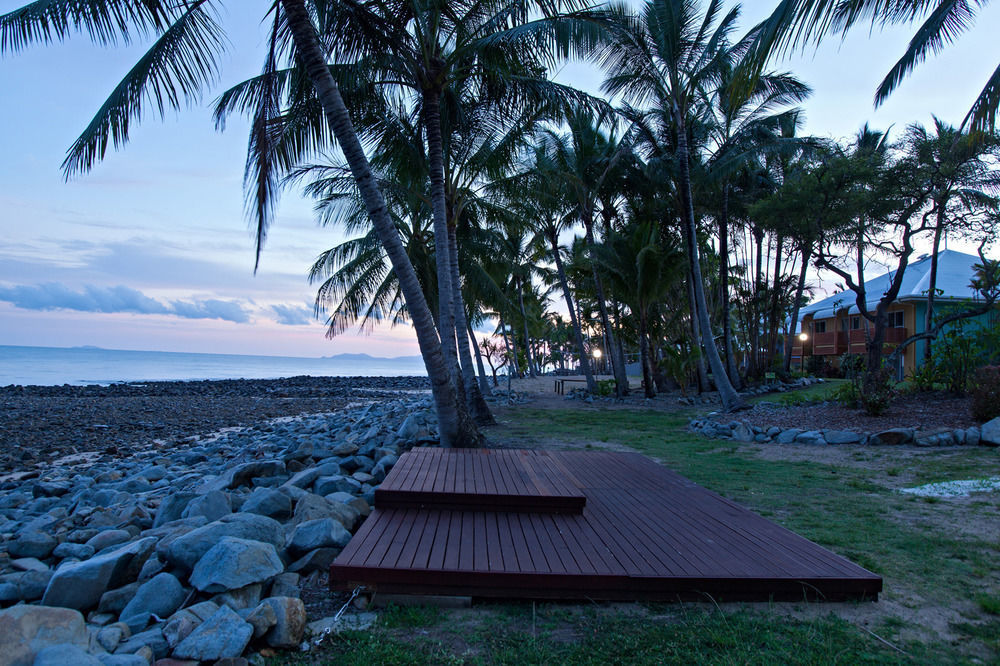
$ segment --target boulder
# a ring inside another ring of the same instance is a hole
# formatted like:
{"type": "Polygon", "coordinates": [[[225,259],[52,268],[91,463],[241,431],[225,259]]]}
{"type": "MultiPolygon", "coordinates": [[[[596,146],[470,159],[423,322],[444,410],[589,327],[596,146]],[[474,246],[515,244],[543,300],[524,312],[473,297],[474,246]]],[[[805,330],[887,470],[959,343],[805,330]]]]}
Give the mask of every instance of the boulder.
{"type": "Polygon", "coordinates": [[[777,434],[775,441],[779,444],[792,444],[803,431],[799,429],[794,428],[792,429],[784,430],[777,434]]]}
{"type": "Polygon", "coordinates": [[[261,638],[264,634],[277,624],[277,616],[274,609],[270,603],[260,603],[253,609],[248,611],[245,617],[246,621],[253,627],[253,638],[257,639],[261,638]]]}
{"type": "Polygon", "coordinates": [[[323,518],[315,520],[305,521],[295,527],[286,545],[289,550],[299,554],[319,548],[328,547],[336,547],[343,548],[351,540],[351,535],[341,523],[331,518],[323,518]]]}
{"type": "Polygon", "coordinates": [[[855,444],[861,442],[861,435],[850,431],[834,430],[824,430],[823,433],[824,438],[828,444],[836,445],[855,444]]]}
{"type": "Polygon", "coordinates": [[[232,504],[229,495],[218,490],[212,490],[197,497],[188,503],[182,514],[183,519],[198,516],[203,516],[209,521],[215,521],[232,513],[232,504]]]}
{"type": "Polygon", "coordinates": [[[294,514],[290,522],[295,525],[314,520],[326,518],[332,518],[336,520],[349,530],[353,528],[358,516],[357,512],[346,505],[338,503],[333,503],[321,496],[310,493],[301,497],[296,503],[294,514]]]}
{"type": "Polygon", "coordinates": [[[108,652],[113,652],[122,641],[131,637],[132,633],[131,629],[124,623],[120,622],[116,622],[104,627],[99,630],[96,636],[97,643],[108,652]]]}
{"type": "Polygon", "coordinates": [[[966,436],[965,440],[967,445],[974,446],[978,445],[980,442],[980,428],[976,426],[971,426],[965,430],[966,436]]]}
{"type": "Polygon", "coordinates": [[[261,487],[254,490],[242,505],[241,512],[266,516],[279,520],[287,519],[292,513],[292,501],[286,494],[274,489],[261,487]]]}
{"type": "Polygon", "coordinates": [[[218,594],[213,597],[213,601],[220,605],[225,605],[237,611],[253,608],[259,604],[262,596],[263,586],[260,582],[218,594]]]}
{"type": "Polygon", "coordinates": [[[193,631],[174,648],[173,654],[175,658],[211,661],[227,658],[240,657],[253,635],[253,627],[230,608],[223,606],[193,631]]]}
{"type": "Polygon", "coordinates": [[[1000,416],[985,423],[980,426],[979,439],[978,444],[996,447],[1000,445],[1000,416]]]}
{"type": "Polygon", "coordinates": [[[124,543],[130,540],[132,535],[124,529],[110,529],[108,530],[103,530],[87,541],[84,545],[89,546],[96,552],[102,551],[106,548],[124,543]]]}
{"type": "Polygon", "coordinates": [[[295,597],[299,597],[299,587],[300,577],[297,573],[288,572],[277,575],[272,582],[268,596],[279,597],[284,596],[295,597]]]}
{"type": "Polygon", "coordinates": [[[168,617],[180,607],[187,595],[183,587],[176,577],[168,573],[160,573],[141,585],[136,592],[134,597],[130,600],[121,612],[120,620],[128,625],[132,631],[138,631],[145,627],[149,620],[151,614],[164,618],[168,617]]]}
{"type": "Polygon", "coordinates": [[[733,429],[732,437],[735,441],[744,442],[750,442],[754,440],[755,433],[753,431],[746,423],[739,423],[736,428],[733,429]]]}
{"type": "Polygon", "coordinates": [[[187,492],[178,492],[170,495],[162,500],[154,518],[153,527],[158,527],[166,523],[180,519],[184,510],[189,502],[199,496],[195,493],[187,492]]]}
{"type": "Polygon", "coordinates": [[[116,649],[116,654],[135,654],[148,649],[156,659],[166,657],[169,653],[169,646],[160,628],[155,627],[148,630],[133,635],[119,645],[116,649]]]}
{"type": "Polygon", "coordinates": [[[99,662],[104,666],[149,666],[151,654],[147,656],[140,651],[134,654],[102,654],[98,655],[99,662]]]}
{"type": "Polygon", "coordinates": [[[136,581],[106,592],[101,597],[97,609],[98,614],[109,613],[118,616],[128,603],[135,595],[141,584],[136,581]]]}
{"type": "Polygon", "coordinates": [[[51,606],[63,606],[81,611],[96,605],[106,590],[116,588],[133,581],[137,578],[140,570],[156,544],[155,537],[147,537],[119,547],[109,552],[98,555],[84,561],[63,566],[56,570],[47,587],[43,599],[43,604],[51,606]]]}
{"type": "Polygon", "coordinates": [[[284,570],[284,565],[278,555],[273,544],[233,537],[222,537],[195,565],[190,578],[191,584],[200,591],[212,594],[223,592],[266,581],[284,570]]]}
{"type": "Polygon", "coordinates": [[[56,538],[44,532],[29,530],[24,530],[11,542],[7,543],[7,550],[11,557],[15,558],[24,557],[32,557],[40,559],[48,557],[58,545],[56,538]]]}
{"type": "Polygon", "coordinates": [[[876,445],[901,445],[910,443],[913,439],[915,430],[907,428],[893,428],[869,436],[869,444],[876,445]]]}
{"type": "Polygon", "coordinates": [[[309,552],[288,566],[288,571],[304,575],[317,571],[325,572],[329,570],[330,566],[341,552],[341,548],[327,547],[329,548],[319,548],[309,552]]]}
{"type": "Polygon", "coordinates": [[[52,553],[53,556],[61,559],[68,558],[83,560],[93,556],[96,551],[93,547],[82,543],[64,542],[55,547],[52,553]]]}
{"type": "Polygon", "coordinates": [[[210,601],[198,603],[174,613],[163,626],[161,632],[168,645],[172,648],[177,645],[202,623],[219,610],[220,606],[210,601]]]}
{"type": "Polygon", "coordinates": [[[796,435],[794,442],[809,445],[824,445],[826,442],[821,432],[817,430],[812,430],[803,432],[796,435]]]}
{"type": "Polygon", "coordinates": [[[276,547],[282,547],[284,543],[284,530],[281,524],[270,518],[249,513],[236,513],[188,532],[170,542],[159,554],[165,562],[189,572],[205,554],[224,537],[231,537],[254,540],[269,543],[276,547]]]}
{"type": "Polygon", "coordinates": [[[304,603],[299,598],[287,597],[271,597],[261,602],[271,606],[276,616],[276,624],[265,634],[264,639],[268,645],[278,648],[293,648],[298,646],[302,639],[305,630],[306,620],[306,612],[304,603]]]}
{"type": "Polygon", "coordinates": [[[37,654],[46,647],[54,645],[71,644],[86,650],[89,642],[88,632],[82,614],[75,610],[45,606],[19,605],[0,612],[0,659],[4,664],[12,666],[31,666],[37,654]]]}
{"type": "Polygon", "coordinates": [[[218,479],[209,483],[205,490],[223,490],[251,484],[253,477],[269,477],[284,474],[286,470],[285,462],[281,460],[261,460],[242,464],[229,470],[218,479]]]}

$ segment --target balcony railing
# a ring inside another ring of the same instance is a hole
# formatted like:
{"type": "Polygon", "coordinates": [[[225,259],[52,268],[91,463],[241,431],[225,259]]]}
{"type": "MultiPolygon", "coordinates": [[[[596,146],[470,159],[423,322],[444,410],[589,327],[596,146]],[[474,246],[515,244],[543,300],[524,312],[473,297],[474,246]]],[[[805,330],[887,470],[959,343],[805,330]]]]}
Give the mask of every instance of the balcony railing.
{"type": "MultiPolygon", "coordinates": [[[[851,353],[864,353],[865,349],[865,333],[864,329],[854,329],[849,332],[849,345],[851,353]]],[[[894,345],[903,342],[909,335],[908,329],[903,327],[895,327],[893,328],[887,328],[884,341],[886,345],[894,345]]],[[[891,348],[883,348],[885,353],[891,352],[891,348]]]]}
{"type": "Polygon", "coordinates": [[[813,353],[816,355],[841,355],[847,351],[848,341],[847,335],[845,331],[815,333],[813,340],[813,353]]]}

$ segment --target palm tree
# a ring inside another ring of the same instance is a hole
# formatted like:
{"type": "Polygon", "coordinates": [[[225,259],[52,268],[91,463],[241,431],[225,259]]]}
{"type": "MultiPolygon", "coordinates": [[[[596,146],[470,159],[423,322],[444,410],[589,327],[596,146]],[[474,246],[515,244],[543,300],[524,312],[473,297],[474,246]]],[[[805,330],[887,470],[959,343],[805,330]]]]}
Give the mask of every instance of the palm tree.
{"type": "MultiPolygon", "coordinates": [[[[879,0],[781,0],[771,15],[754,30],[755,38],[748,56],[749,71],[761,71],[771,55],[820,41],[832,33],[844,34],[860,24],[868,23],[871,29],[882,26],[921,21],[906,50],[880,83],[875,93],[875,107],[881,105],[912,71],[932,53],[936,53],[954,41],[974,23],[978,9],[988,3],[982,1],[954,0],[897,0],[890,2],[879,0]]],[[[1000,98],[1000,65],[992,73],[959,127],[976,132],[993,132],[1000,98]]]]}
{"type": "Polygon", "coordinates": [[[729,40],[739,14],[738,8],[732,9],[720,19],[721,4],[720,0],[712,0],[699,20],[697,0],[651,0],[645,4],[640,20],[622,24],[615,35],[614,44],[601,53],[601,62],[609,73],[602,88],[610,95],[620,95],[629,102],[651,100],[669,116],[676,134],[677,189],[681,200],[681,219],[694,290],[694,315],[699,321],[703,344],[724,408],[729,411],[744,407],[744,403],[730,381],[715,343],[705,295],[704,281],[699,254],[691,178],[691,151],[689,145],[689,120],[703,90],[718,84],[726,66],[732,59],[729,40]]]}
{"type": "MultiPolygon", "coordinates": [[[[63,39],[73,32],[85,32],[95,41],[104,45],[132,42],[137,36],[156,35],[154,43],[115,89],[71,149],[63,165],[68,175],[88,170],[104,156],[109,140],[117,147],[127,142],[130,122],[141,118],[144,101],[154,99],[162,116],[168,107],[178,111],[182,103],[195,97],[216,78],[216,62],[226,43],[209,3],[199,0],[178,4],[154,0],[131,2],[124,0],[59,0],[33,3],[0,17],[0,54],[17,51],[32,43],[63,39]]],[[[301,0],[279,0],[272,6],[273,26],[266,67],[267,78],[274,77],[281,54],[295,58],[302,68],[323,111],[323,115],[348,164],[369,215],[397,276],[427,369],[438,414],[442,444],[446,446],[476,446],[481,438],[474,425],[463,420],[455,387],[430,311],[371,169],[310,16],[311,3],[301,0]]],[[[263,93],[266,110],[273,110],[274,97],[263,93]]],[[[266,181],[271,177],[266,169],[258,171],[259,180],[266,181]]],[[[267,212],[270,200],[264,197],[258,211],[267,212]]],[[[252,139],[252,144],[267,132],[261,132],[252,139]]]]}
{"type": "MultiPolygon", "coordinates": [[[[573,215],[583,224],[587,246],[594,247],[597,243],[594,228],[598,197],[615,168],[628,152],[628,147],[613,136],[605,136],[600,130],[600,123],[591,113],[581,110],[568,115],[569,132],[564,135],[550,130],[541,135],[540,145],[546,164],[547,171],[560,179],[574,208],[573,215]]],[[[592,265],[592,274],[601,322],[608,343],[616,385],[616,393],[620,398],[628,393],[628,382],[621,354],[615,353],[618,348],[612,328],[602,282],[596,267],[592,265]]]]}

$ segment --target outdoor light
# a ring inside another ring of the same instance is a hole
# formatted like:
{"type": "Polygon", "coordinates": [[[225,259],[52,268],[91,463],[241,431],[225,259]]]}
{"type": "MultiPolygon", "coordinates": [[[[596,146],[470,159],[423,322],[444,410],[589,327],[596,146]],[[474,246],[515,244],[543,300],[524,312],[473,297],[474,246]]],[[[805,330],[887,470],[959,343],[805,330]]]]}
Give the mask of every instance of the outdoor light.
{"type": "Polygon", "coordinates": [[[592,353],[592,354],[594,358],[599,360],[602,356],[602,350],[598,348],[595,348],[592,353]]]}
{"type": "Polygon", "coordinates": [[[805,342],[808,338],[808,334],[804,332],[803,332],[801,333],[800,333],[798,337],[799,337],[800,341],[805,342]]]}

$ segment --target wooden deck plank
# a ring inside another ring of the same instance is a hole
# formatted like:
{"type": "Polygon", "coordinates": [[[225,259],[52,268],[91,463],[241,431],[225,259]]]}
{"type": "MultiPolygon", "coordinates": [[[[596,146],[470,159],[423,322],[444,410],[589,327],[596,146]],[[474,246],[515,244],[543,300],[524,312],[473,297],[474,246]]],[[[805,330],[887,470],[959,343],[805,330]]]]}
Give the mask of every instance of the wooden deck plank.
{"type": "Polygon", "coordinates": [[[331,586],[364,583],[381,590],[543,598],[669,599],[702,594],[738,599],[800,598],[809,593],[832,599],[878,597],[882,578],[637,454],[602,452],[465,451],[418,449],[403,455],[380,489],[398,493],[408,486],[413,506],[386,509],[379,503],[331,568],[331,586]],[[574,492],[586,500],[579,513],[544,512],[533,508],[532,502],[572,500],[574,492]],[[456,508],[421,508],[416,500],[424,490],[461,499],[456,508]],[[494,509],[506,499],[510,504],[500,511],[494,509]]]}

